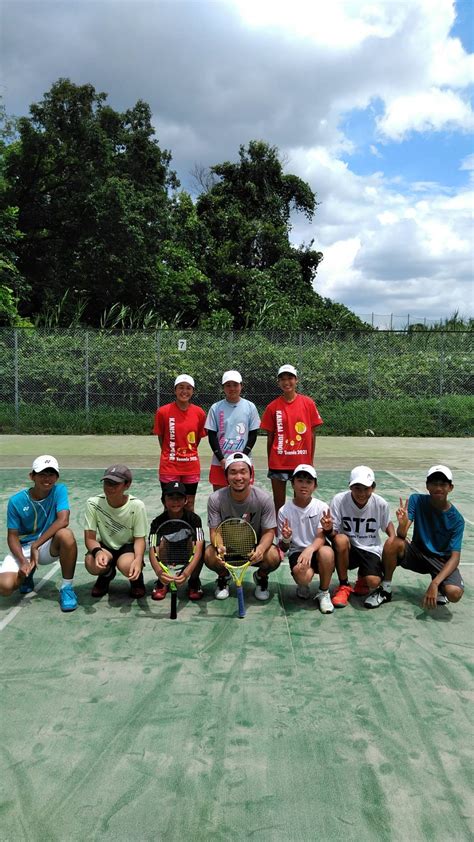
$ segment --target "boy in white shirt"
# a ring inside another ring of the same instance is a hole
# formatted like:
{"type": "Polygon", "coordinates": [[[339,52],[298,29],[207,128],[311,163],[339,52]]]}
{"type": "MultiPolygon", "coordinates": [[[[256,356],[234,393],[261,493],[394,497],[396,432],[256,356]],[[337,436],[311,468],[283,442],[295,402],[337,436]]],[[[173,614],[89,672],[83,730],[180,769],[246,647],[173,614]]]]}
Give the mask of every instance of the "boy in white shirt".
{"type": "Polygon", "coordinates": [[[291,478],[294,496],[281,507],[278,513],[278,535],[281,549],[289,552],[289,564],[292,575],[297,585],[296,592],[299,598],[308,599],[310,595],[310,584],[316,572],[320,573],[320,588],[315,597],[323,614],[332,613],[334,609],[329,592],[329,586],[335,565],[334,552],[325,537],[321,523],[321,518],[329,513],[329,505],[311,496],[317,486],[317,473],[311,464],[300,464],[295,469],[291,478]]]}
{"type": "Polygon", "coordinates": [[[365,595],[378,588],[384,578],[383,549],[379,533],[384,530],[389,538],[395,537],[395,529],[391,522],[388,503],[380,496],[373,492],[376,486],[374,473],[371,468],[363,465],[354,468],[350,474],[349,490],[335,495],[330,505],[330,514],[323,516],[321,524],[325,534],[331,541],[334,548],[336,567],[339,579],[339,585],[332,595],[333,607],[341,608],[347,605],[351,593],[358,595],[365,595]],[[348,582],[348,570],[358,568],[358,578],[354,588],[348,582]]]}

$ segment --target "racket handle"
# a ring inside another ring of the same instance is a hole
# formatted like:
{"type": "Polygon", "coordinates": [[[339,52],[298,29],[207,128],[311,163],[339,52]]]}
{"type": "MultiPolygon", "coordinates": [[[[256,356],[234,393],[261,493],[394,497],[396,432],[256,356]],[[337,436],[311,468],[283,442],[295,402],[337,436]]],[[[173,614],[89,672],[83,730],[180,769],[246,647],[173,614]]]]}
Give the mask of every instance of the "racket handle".
{"type": "Polygon", "coordinates": [[[170,615],[170,619],[177,619],[177,590],[173,588],[170,592],[171,600],[170,615]]]}
{"type": "Polygon", "coordinates": [[[246,613],[244,601],[243,588],[241,585],[237,587],[238,610],[238,618],[244,618],[246,613]]]}

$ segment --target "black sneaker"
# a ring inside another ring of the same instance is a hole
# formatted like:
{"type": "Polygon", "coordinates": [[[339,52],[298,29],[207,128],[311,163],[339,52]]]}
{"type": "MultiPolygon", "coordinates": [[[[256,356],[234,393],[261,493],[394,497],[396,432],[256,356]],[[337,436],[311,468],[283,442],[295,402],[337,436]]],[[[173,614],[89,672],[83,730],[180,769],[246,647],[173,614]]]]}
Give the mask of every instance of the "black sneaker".
{"type": "Polygon", "coordinates": [[[141,573],[137,579],[130,582],[130,596],[135,599],[139,599],[145,597],[146,593],[146,590],[144,582],[143,573],[141,573]]]}
{"type": "Polygon", "coordinates": [[[365,607],[369,609],[377,608],[383,604],[391,601],[392,597],[392,593],[384,590],[382,586],[379,586],[376,590],[371,593],[364,602],[365,607]]]}
{"type": "Polygon", "coordinates": [[[115,566],[107,570],[107,573],[99,575],[91,591],[91,596],[99,598],[107,594],[109,590],[109,586],[111,581],[115,578],[116,572],[115,566]]]}

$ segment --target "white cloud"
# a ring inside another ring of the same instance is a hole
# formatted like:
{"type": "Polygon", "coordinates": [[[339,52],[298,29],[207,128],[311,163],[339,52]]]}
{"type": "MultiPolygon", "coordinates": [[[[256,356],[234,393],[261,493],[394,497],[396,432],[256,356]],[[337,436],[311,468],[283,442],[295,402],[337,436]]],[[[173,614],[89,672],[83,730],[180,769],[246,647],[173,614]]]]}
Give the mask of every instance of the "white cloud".
{"type": "Polygon", "coordinates": [[[401,140],[411,131],[422,132],[456,128],[467,132],[474,128],[474,115],[469,103],[465,102],[460,96],[452,91],[433,88],[429,90],[411,95],[403,95],[395,98],[389,103],[384,115],[376,121],[380,134],[391,139],[401,140]]]}

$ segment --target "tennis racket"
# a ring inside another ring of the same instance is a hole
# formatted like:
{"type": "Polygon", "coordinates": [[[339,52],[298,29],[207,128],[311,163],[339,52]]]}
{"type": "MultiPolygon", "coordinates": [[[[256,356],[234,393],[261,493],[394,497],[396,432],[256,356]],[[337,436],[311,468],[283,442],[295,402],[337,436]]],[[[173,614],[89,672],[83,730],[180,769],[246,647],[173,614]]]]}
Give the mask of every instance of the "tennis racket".
{"type": "MultiPolygon", "coordinates": [[[[195,551],[196,534],[192,526],[182,519],[170,519],[161,524],[156,533],[150,536],[150,542],[153,547],[157,560],[164,572],[171,576],[179,576],[192,559],[195,551]]],[[[171,600],[170,619],[177,619],[177,588],[175,582],[171,581],[169,585],[171,600]]]]}
{"type": "Polygon", "coordinates": [[[242,584],[245,574],[252,562],[250,557],[257,545],[257,536],[252,526],[247,521],[237,518],[227,518],[217,528],[214,540],[214,544],[217,554],[231,575],[236,585],[238,602],[238,618],[243,618],[246,614],[242,584]]]}

